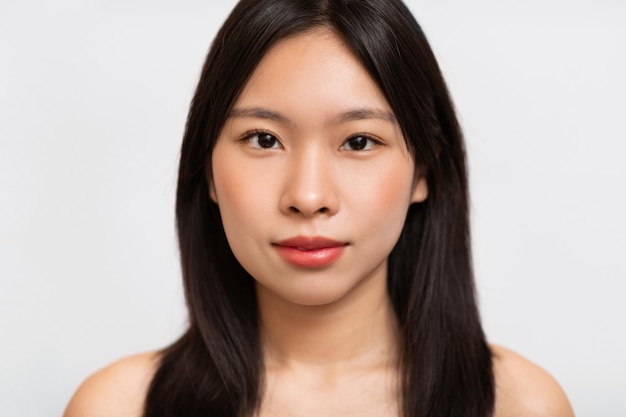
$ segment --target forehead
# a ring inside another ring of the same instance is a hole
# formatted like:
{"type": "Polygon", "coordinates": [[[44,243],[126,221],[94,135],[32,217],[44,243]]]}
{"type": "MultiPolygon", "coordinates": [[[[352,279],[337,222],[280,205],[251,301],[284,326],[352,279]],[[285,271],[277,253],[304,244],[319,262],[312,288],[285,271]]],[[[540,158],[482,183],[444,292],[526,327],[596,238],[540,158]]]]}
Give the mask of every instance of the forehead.
{"type": "Polygon", "coordinates": [[[330,116],[350,108],[371,108],[391,113],[390,107],[383,93],[356,56],[352,52],[340,36],[327,29],[320,29],[313,32],[300,34],[280,41],[273,46],[262,59],[245,86],[234,106],[276,108],[282,112],[288,111],[296,113],[300,111],[308,112],[309,117],[320,115],[330,116]]]}

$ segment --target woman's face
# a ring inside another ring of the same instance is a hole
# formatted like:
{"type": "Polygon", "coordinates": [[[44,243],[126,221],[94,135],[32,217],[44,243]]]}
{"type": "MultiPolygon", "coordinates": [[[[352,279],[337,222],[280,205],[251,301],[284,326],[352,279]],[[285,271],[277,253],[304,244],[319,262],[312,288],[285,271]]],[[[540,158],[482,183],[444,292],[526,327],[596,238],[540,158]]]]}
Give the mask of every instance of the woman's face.
{"type": "Polygon", "coordinates": [[[212,157],[211,197],[219,207],[227,239],[236,258],[255,279],[258,292],[300,305],[324,305],[344,299],[368,282],[386,282],[387,257],[398,240],[410,203],[424,201],[427,195],[425,179],[419,179],[414,187],[414,165],[395,117],[383,94],[342,40],[330,31],[319,31],[281,40],[264,57],[241,93],[217,141],[212,157]]]}

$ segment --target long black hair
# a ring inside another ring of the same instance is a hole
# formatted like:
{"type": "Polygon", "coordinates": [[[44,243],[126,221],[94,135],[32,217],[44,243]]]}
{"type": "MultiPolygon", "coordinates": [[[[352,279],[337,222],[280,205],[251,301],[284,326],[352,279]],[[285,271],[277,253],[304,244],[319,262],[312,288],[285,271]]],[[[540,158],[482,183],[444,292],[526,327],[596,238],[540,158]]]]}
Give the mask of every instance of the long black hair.
{"type": "Polygon", "coordinates": [[[189,328],[179,340],[165,350],[146,397],[144,417],[252,416],[258,410],[263,392],[263,364],[260,351],[257,303],[253,278],[241,267],[228,246],[217,206],[210,200],[208,188],[212,150],[234,102],[263,56],[279,40],[319,28],[328,28],[342,38],[382,90],[396,116],[419,172],[427,176],[429,195],[425,202],[411,205],[402,233],[388,261],[388,289],[402,332],[399,374],[401,378],[401,408],[403,417],[433,417],[450,416],[487,417],[493,414],[494,388],[491,353],[485,339],[477,309],[471,261],[468,209],[468,190],[464,144],[448,91],[426,37],[406,6],[399,0],[240,0],[220,30],[208,54],[190,109],[181,151],[176,204],[177,226],[186,299],[189,312],[189,328]]]}

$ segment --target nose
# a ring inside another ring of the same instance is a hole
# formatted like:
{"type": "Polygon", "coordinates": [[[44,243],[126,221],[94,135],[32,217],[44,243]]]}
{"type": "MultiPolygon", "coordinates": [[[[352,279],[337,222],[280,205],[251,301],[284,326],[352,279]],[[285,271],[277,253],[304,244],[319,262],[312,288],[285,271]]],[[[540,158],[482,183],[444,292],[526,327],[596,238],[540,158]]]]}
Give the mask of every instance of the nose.
{"type": "Polygon", "coordinates": [[[339,206],[339,200],[336,190],[337,179],[333,174],[330,158],[321,150],[310,149],[292,157],[288,163],[288,168],[285,173],[285,179],[283,191],[279,203],[281,212],[291,215],[297,215],[308,218],[318,215],[332,216],[337,213],[339,206]]]}

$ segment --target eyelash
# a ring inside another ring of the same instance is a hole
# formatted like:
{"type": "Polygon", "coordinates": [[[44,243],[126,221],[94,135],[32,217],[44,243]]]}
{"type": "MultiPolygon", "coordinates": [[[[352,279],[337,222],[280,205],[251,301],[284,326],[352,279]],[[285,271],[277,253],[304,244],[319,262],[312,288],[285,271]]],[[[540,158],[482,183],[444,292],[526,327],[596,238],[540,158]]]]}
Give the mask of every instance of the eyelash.
{"type": "MultiPolygon", "coordinates": [[[[385,143],[379,139],[368,134],[358,133],[347,138],[341,145],[340,149],[355,152],[365,152],[372,149],[372,148],[381,146],[385,143]],[[364,148],[355,150],[344,149],[348,142],[359,137],[364,138],[367,142],[364,148]]],[[[246,143],[255,149],[276,149],[274,146],[265,148],[257,144],[253,146],[252,140],[262,135],[270,135],[282,149],[283,146],[278,136],[266,130],[258,129],[254,129],[245,133],[241,140],[242,142],[246,143]]]]}
{"type": "Polygon", "coordinates": [[[366,134],[359,133],[351,136],[344,141],[341,147],[343,149],[350,140],[361,137],[367,141],[364,149],[354,150],[354,152],[365,152],[375,147],[378,147],[383,145],[382,141],[370,135],[366,134]]]}
{"type": "Polygon", "coordinates": [[[266,130],[255,129],[245,133],[241,140],[241,142],[245,143],[255,149],[274,149],[274,147],[268,148],[264,148],[259,145],[253,145],[252,141],[255,137],[257,138],[262,135],[268,135],[273,137],[282,149],[282,144],[278,138],[278,136],[266,130]]]}

